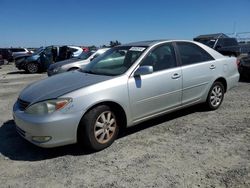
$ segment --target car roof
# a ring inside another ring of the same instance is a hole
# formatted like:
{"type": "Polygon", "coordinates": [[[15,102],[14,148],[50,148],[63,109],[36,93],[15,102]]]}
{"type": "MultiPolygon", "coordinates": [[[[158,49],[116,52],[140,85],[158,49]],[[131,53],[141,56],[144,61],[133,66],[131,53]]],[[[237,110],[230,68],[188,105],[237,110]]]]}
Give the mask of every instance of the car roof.
{"type": "Polygon", "coordinates": [[[96,53],[97,51],[100,52],[109,50],[111,48],[101,48],[95,51],[96,53]]]}
{"type": "Polygon", "coordinates": [[[162,42],[166,41],[166,42],[171,40],[162,39],[160,40],[156,40],[142,41],[130,43],[121,45],[122,46],[152,46],[160,42],[162,42]]]}
{"type": "Polygon", "coordinates": [[[181,40],[177,39],[179,40],[171,39],[163,39],[159,40],[155,40],[143,41],[136,42],[125,44],[119,45],[122,46],[142,46],[149,47],[160,43],[169,42],[185,42],[194,43],[198,44],[194,41],[190,40],[181,40]]]}

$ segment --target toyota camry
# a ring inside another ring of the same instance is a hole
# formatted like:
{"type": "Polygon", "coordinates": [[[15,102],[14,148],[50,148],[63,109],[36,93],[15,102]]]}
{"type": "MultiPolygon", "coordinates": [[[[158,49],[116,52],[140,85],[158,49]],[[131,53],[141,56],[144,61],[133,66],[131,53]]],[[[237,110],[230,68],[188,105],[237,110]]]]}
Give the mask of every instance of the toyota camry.
{"type": "Polygon", "coordinates": [[[211,110],[216,110],[223,102],[224,94],[238,83],[239,77],[236,58],[224,56],[209,47],[197,42],[177,40],[157,40],[132,43],[115,47],[105,52],[102,56],[98,57],[81,70],[59,74],[34,83],[26,87],[20,94],[13,108],[13,114],[17,132],[24,138],[34,144],[43,147],[52,147],[76,143],[96,151],[101,150],[111,145],[117,137],[119,132],[124,128],[135,125],[149,119],[203,102],[211,110]]]}

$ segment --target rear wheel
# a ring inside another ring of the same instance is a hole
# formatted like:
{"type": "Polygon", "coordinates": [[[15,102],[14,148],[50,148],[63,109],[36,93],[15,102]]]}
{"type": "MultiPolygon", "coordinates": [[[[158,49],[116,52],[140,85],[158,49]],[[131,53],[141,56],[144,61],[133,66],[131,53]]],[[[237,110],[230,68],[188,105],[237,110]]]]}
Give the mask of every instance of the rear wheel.
{"type": "Polygon", "coordinates": [[[209,92],[206,103],[207,107],[211,110],[215,110],[219,108],[219,107],[222,103],[224,96],[224,87],[222,83],[220,82],[215,82],[212,86],[209,92]]]}
{"type": "Polygon", "coordinates": [[[37,73],[39,70],[38,64],[37,64],[33,62],[29,63],[28,63],[26,67],[27,72],[32,73],[37,73]]]}
{"type": "Polygon", "coordinates": [[[117,137],[119,131],[118,120],[115,114],[112,109],[108,106],[104,105],[100,105],[92,109],[84,115],[79,126],[80,126],[78,130],[78,142],[82,145],[89,148],[90,149],[97,151],[101,150],[111,145],[117,137]]]}

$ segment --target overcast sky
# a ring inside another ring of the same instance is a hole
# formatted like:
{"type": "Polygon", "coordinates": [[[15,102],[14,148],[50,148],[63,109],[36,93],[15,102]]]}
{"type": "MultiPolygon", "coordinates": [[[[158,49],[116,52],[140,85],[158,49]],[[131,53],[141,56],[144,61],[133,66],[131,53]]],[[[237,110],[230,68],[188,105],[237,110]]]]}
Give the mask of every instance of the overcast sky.
{"type": "Polygon", "coordinates": [[[108,44],[110,40],[117,40],[123,43],[153,39],[191,39],[197,35],[222,32],[226,33],[241,32],[250,32],[250,0],[240,0],[236,1],[226,0],[174,0],[172,1],[162,0],[91,0],[87,1],[83,0],[0,0],[0,47],[20,46],[27,47],[36,47],[54,44],[97,45],[108,44]]]}

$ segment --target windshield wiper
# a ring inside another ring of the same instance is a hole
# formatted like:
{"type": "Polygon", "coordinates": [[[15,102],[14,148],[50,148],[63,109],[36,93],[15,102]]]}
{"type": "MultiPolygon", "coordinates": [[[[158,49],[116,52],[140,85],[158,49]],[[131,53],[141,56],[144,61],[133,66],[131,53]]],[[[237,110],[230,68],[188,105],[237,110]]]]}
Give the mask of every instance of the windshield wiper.
{"type": "Polygon", "coordinates": [[[91,74],[99,75],[108,76],[115,76],[117,75],[106,73],[100,73],[94,72],[90,70],[85,70],[81,69],[80,71],[84,73],[91,74]]]}
{"type": "Polygon", "coordinates": [[[88,74],[95,74],[97,73],[90,71],[92,70],[82,70],[80,71],[88,74]]]}

